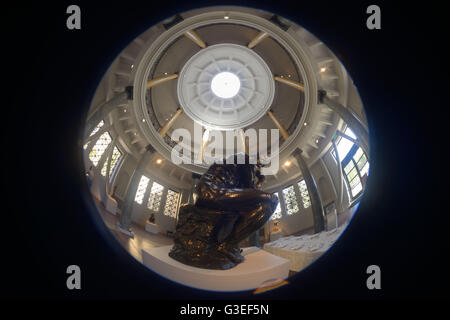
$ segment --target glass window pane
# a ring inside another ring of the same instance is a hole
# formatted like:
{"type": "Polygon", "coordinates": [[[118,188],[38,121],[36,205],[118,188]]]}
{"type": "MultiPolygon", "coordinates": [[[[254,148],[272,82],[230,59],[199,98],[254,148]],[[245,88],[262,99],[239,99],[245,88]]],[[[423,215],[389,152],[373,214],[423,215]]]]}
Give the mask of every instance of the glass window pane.
{"type": "MultiPolygon", "coordinates": [[[[341,137],[341,138],[337,144],[338,145],[336,145],[340,160],[341,161],[343,160],[351,149],[353,147],[354,143],[347,139],[343,137],[341,137]]],[[[356,139],[355,135],[349,127],[348,126],[344,132],[344,134],[345,134],[354,139],[356,139]]]]}
{"type": "Polygon", "coordinates": [[[164,187],[161,185],[155,182],[154,181],[151,189],[148,204],[148,208],[151,210],[155,211],[159,211],[160,204],[164,187]]]}
{"type": "Polygon", "coordinates": [[[366,162],[366,163],[362,169],[361,168],[360,173],[363,177],[366,173],[368,176],[369,166],[369,162],[366,162]]]}
{"type": "MultiPolygon", "coordinates": [[[[115,145],[114,147],[111,160],[110,169],[110,173],[108,174],[111,174],[111,172],[114,172],[116,168],[115,167],[118,162],[117,162],[121,155],[121,153],[115,145]]],[[[107,170],[107,163],[108,161],[106,160],[102,168],[101,173],[104,176],[106,176],[107,170]]]]}
{"type": "Polygon", "coordinates": [[[358,161],[363,154],[364,156],[364,153],[361,148],[358,148],[354,155],[353,156],[353,160],[354,158],[355,162],[359,162],[358,161]]]}
{"type": "Polygon", "coordinates": [[[302,200],[303,206],[304,208],[308,208],[311,204],[309,193],[305,182],[304,180],[301,180],[298,184],[302,200]]]}
{"type": "Polygon", "coordinates": [[[135,202],[139,203],[137,204],[142,204],[143,198],[149,182],[149,178],[145,177],[147,176],[142,176],[139,183],[135,198],[135,202]]]}
{"type": "Polygon", "coordinates": [[[348,153],[353,146],[354,145],[353,142],[350,141],[343,137],[342,137],[338,144],[337,145],[337,149],[339,156],[340,160],[342,161],[348,153]]]}
{"type": "Polygon", "coordinates": [[[344,132],[344,133],[354,139],[357,139],[356,135],[353,132],[348,126],[344,132]]]}
{"type": "Polygon", "coordinates": [[[178,210],[178,207],[179,193],[169,189],[168,192],[165,205],[164,211],[164,215],[169,216],[173,218],[176,218],[178,210]]]}
{"type": "Polygon", "coordinates": [[[352,180],[349,181],[350,185],[351,189],[352,188],[357,184],[361,182],[361,178],[360,180],[359,176],[355,176],[352,180]]]}
{"type": "Polygon", "coordinates": [[[361,183],[359,183],[356,185],[351,189],[352,197],[354,197],[362,190],[362,186],[361,183]]]}
{"type": "Polygon", "coordinates": [[[345,166],[344,170],[347,175],[354,167],[354,163],[351,161],[345,166]]]}
{"type": "Polygon", "coordinates": [[[89,158],[96,167],[101,157],[108,146],[111,142],[112,141],[111,137],[108,132],[104,132],[99,138],[96,142],[96,143],[92,149],[89,154],[89,158]]]}
{"type": "Polygon", "coordinates": [[[367,159],[365,155],[363,155],[359,160],[357,163],[358,169],[361,170],[363,168],[367,161],[367,159]]]}
{"type": "MultiPolygon", "coordinates": [[[[280,205],[280,201],[279,201],[277,206],[275,210],[270,219],[273,220],[281,219],[282,215],[281,207],[280,205]]],[[[278,193],[275,194],[279,197],[278,193]]]]}
{"type": "Polygon", "coordinates": [[[354,177],[357,176],[357,171],[356,167],[352,167],[354,168],[347,174],[347,177],[349,181],[353,180],[354,177]]]}
{"type": "Polygon", "coordinates": [[[298,205],[295,194],[294,187],[295,186],[291,186],[286,188],[283,190],[283,196],[285,200],[286,208],[286,212],[289,216],[290,215],[297,213],[299,210],[298,205]]]}

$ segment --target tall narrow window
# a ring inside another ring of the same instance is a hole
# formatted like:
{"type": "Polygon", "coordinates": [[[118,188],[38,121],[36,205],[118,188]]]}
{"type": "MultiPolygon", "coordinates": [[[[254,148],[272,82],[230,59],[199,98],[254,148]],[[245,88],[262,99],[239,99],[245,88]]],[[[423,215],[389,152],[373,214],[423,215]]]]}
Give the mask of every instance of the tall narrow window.
{"type": "MultiPolygon", "coordinates": [[[[340,141],[336,144],[337,150],[341,161],[345,158],[351,149],[353,147],[354,143],[346,138],[342,137],[341,137],[340,141]]],[[[354,139],[357,139],[355,135],[352,130],[348,127],[344,130],[344,134],[354,139]]],[[[334,149],[333,151],[333,156],[335,156],[334,149]]]]}
{"type": "MultiPolygon", "coordinates": [[[[280,202],[281,201],[279,201],[277,206],[275,210],[270,219],[273,220],[281,219],[282,215],[281,207],[280,202]]],[[[277,194],[276,192],[277,196],[279,196],[278,193],[277,194]]]]}
{"type": "MultiPolygon", "coordinates": [[[[121,155],[121,153],[115,145],[114,147],[111,160],[110,169],[110,173],[115,171],[115,166],[117,163],[117,162],[121,155]]],[[[106,176],[107,170],[107,163],[108,161],[106,160],[102,168],[101,173],[104,176],[106,176]]]]}
{"type": "MultiPolygon", "coordinates": [[[[104,125],[104,121],[102,119],[98,124],[92,131],[90,135],[91,136],[92,136],[96,133],[97,133],[100,128],[104,125]]],[[[84,145],[84,149],[86,149],[89,144],[89,142],[84,145]]]]}
{"type": "Polygon", "coordinates": [[[107,131],[106,131],[99,137],[89,154],[89,158],[96,167],[98,163],[104,152],[112,140],[111,137],[107,131]]]}
{"type": "Polygon", "coordinates": [[[139,183],[135,198],[135,202],[139,203],[137,204],[142,204],[145,192],[147,188],[149,182],[149,178],[145,177],[147,176],[142,176],[139,183]]]}
{"type": "Polygon", "coordinates": [[[164,215],[169,216],[176,219],[178,208],[179,193],[169,189],[167,195],[164,211],[164,215]]]}
{"type": "Polygon", "coordinates": [[[303,206],[305,209],[309,207],[310,207],[311,203],[309,193],[306,184],[304,180],[301,180],[298,184],[298,185],[300,192],[303,205],[303,206]]]}
{"type": "MultiPolygon", "coordinates": [[[[363,176],[368,175],[369,167],[369,163],[367,157],[361,148],[346,138],[342,137],[336,146],[342,166],[344,169],[344,174],[352,200],[355,199],[362,191],[364,187],[363,184],[363,176]]],[[[356,139],[355,135],[349,127],[347,127],[344,133],[352,138],[356,139]]],[[[332,153],[335,156],[334,150],[332,153]]]]}
{"type": "Polygon", "coordinates": [[[155,182],[153,182],[148,203],[148,205],[147,205],[149,209],[155,211],[159,211],[162,195],[164,188],[163,186],[155,182]]]}
{"type": "Polygon", "coordinates": [[[359,170],[361,177],[368,173],[369,169],[369,163],[365,154],[360,147],[358,149],[353,157],[353,160],[356,162],[358,170],[359,170]]]}
{"type": "Polygon", "coordinates": [[[363,190],[363,179],[364,175],[368,175],[369,167],[369,163],[365,154],[360,148],[355,145],[350,151],[347,156],[342,162],[344,169],[345,177],[349,187],[352,199],[356,198],[363,190]]]}
{"type": "Polygon", "coordinates": [[[290,186],[284,189],[283,190],[283,196],[285,201],[286,209],[286,213],[287,215],[291,215],[297,213],[299,210],[297,201],[294,189],[294,186],[290,186]]]}

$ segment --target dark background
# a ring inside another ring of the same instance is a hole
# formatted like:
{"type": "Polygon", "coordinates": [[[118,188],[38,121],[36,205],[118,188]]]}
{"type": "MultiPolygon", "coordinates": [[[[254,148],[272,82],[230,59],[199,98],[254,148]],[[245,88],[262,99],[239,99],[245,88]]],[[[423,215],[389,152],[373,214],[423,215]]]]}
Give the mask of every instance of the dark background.
{"type": "Polygon", "coordinates": [[[268,299],[299,300],[449,298],[448,228],[449,223],[445,182],[446,162],[441,141],[446,125],[437,121],[445,119],[447,87],[439,78],[446,78],[448,61],[443,54],[449,33],[444,33],[445,17],[438,16],[444,10],[437,4],[415,6],[412,2],[350,1],[164,1],[133,1],[107,2],[63,1],[57,4],[10,4],[1,8],[2,57],[2,157],[1,294],[3,299],[191,299],[268,299]],[[289,280],[290,284],[264,294],[239,293],[231,294],[206,292],[181,286],[156,275],[130,257],[105,229],[97,215],[83,178],[81,132],[90,102],[103,75],[117,55],[137,36],[156,23],[179,12],[212,4],[233,4],[265,9],[293,21],[306,28],[326,44],[341,60],[356,84],[366,109],[371,137],[371,171],[365,196],[347,230],[333,248],[310,267],[289,280]],[[80,265],[82,273],[82,290],[67,290],[66,285],[66,267],[72,264],[80,265]],[[81,30],[68,30],[66,8],[73,3],[81,7],[81,30]],[[381,7],[381,30],[368,30],[366,8],[373,3],[381,7]],[[366,269],[371,263],[381,267],[381,290],[368,290],[366,269]]]}

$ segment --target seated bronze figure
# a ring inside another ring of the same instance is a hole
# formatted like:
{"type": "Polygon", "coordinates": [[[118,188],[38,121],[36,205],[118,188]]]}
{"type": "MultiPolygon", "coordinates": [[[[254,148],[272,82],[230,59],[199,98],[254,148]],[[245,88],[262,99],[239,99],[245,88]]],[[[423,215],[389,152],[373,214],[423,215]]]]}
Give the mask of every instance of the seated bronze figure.
{"type": "Polygon", "coordinates": [[[233,164],[222,164],[214,163],[200,179],[195,189],[197,197],[194,205],[186,204],[181,206],[174,241],[174,245],[168,256],[185,264],[197,267],[211,269],[229,269],[244,261],[239,244],[243,240],[251,234],[261,228],[268,220],[273,213],[278,203],[278,197],[273,194],[264,192],[260,190],[264,177],[260,172],[260,165],[249,164],[249,158],[245,155],[245,164],[237,164],[237,155],[233,164]]]}

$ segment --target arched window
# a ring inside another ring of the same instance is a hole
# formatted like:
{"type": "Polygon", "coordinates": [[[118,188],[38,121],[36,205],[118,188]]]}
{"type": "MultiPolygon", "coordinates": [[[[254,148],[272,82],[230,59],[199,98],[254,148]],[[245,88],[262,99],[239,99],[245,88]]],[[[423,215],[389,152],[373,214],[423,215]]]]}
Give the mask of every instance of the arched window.
{"type": "Polygon", "coordinates": [[[302,200],[303,206],[305,209],[309,207],[310,207],[311,203],[309,193],[306,184],[304,180],[302,180],[298,182],[298,186],[300,191],[301,198],[302,200]]]}
{"type": "Polygon", "coordinates": [[[157,211],[155,212],[159,211],[162,195],[164,188],[164,187],[156,182],[153,182],[148,203],[147,206],[150,210],[157,211]]]}
{"type": "Polygon", "coordinates": [[[110,135],[106,130],[98,139],[92,149],[89,153],[89,158],[95,166],[97,166],[103,154],[110,143],[111,143],[112,139],[110,135]]]}
{"type": "Polygon", "coordinates": [[[362,149],[355,145],[354,145],[342,162],[342,165],[344,169],[344,175],[351,194],[352,199],[356,198],[363,190],[364,184],[363,179],[368,175],[369,167],[369,163],[366,156],[362,150],[362,149]]]}
{"type": "MultiPolygon", "coordinates": [[[[339,156],[344,173],[344,177],[346,181],[352,200],[359,196],[363,190],[365,178],[367,178],[369,170],[369,163],[367,157],[361,148],[349,140],[342,136],[340,140],[336,145],[339,156]]],[[[349,127],[347,127],[344,133],[354,139],[356,139],[355,135],[349,127]]],[[[332,153],[335,158],[336,156],[334,150],[332,153]]]]}
{"type": "Polygon", "coordinates": [[[299,212],[299,208],[293,184],[282,191],[285,202],[286,209],[286,213],[287,215],[291,215],[296,213],[299,212]]]}
{"type": "Polygon", "coordinates": [[[167,195],[164,211],[164,215],[174,218],[176,218],[178,210],[178,207],[179,193],[175,191],[169,189],[167,195]]]}
{"type": "Polygon", "coordinates": [[[140,180],[137,191],[135,197],[135,202],[139,203],[137,204],[142,204],[145,192],[147,188],[149,182],[149,178],[143,175],[140,180]]]}

